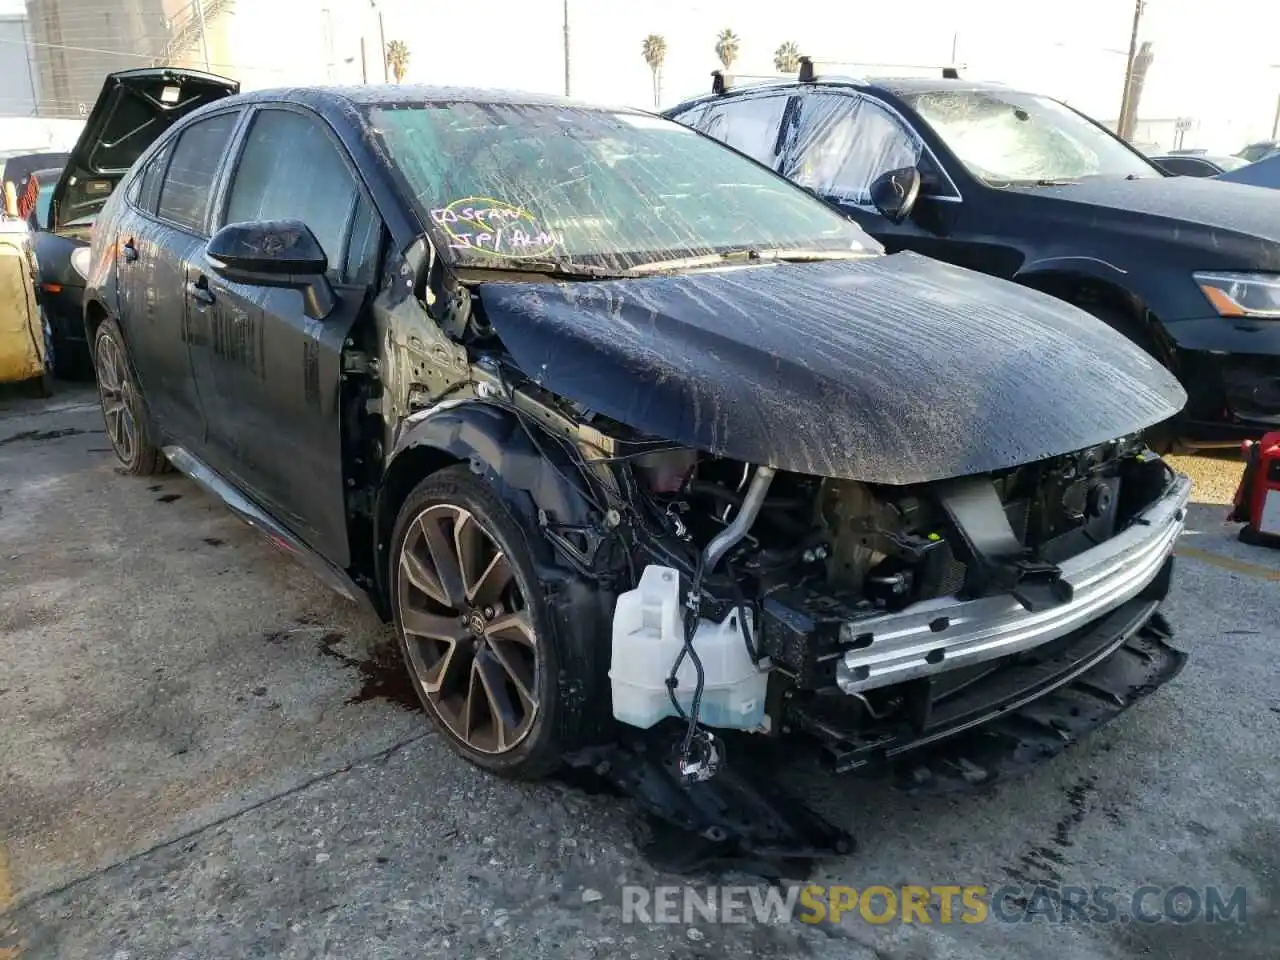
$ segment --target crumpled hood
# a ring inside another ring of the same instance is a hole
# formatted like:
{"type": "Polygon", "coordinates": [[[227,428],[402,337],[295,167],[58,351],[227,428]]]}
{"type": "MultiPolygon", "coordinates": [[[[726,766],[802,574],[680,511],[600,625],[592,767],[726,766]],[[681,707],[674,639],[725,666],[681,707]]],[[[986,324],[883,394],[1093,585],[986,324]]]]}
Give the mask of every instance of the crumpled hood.
{"type": "Polygon", "coordinates": [[[807,474],[892,484],[916,483],[1001,469],[1088,447],[1148,427],[1176,414],[1187,398],[1176,380],[1157,362],[1091,316],[1052,297],[917,255],[905,253],[856,261],[777,265],[603,282],[481,284],[478,289],[488,320],[525,373],[555,392],[639,430],[727,457],[807,474]]]}
{"type": "Polygon", "coordinates": [[[1160,217],[1187,224],[1241,234],[1280,245],[1280,194],[1271,194],[1243,184],[1227,182],[1220,178],[1180,177],[1151,177],[1135,180],[1087,179],[1073,184],[1034,188],[1034,195],[1152,217],[1160,217]]]}

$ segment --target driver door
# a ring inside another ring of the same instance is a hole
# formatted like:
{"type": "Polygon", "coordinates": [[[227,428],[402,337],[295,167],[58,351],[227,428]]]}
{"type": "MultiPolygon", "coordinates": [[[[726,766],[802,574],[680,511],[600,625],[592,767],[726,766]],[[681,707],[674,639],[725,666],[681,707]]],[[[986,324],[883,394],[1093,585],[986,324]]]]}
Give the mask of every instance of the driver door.
{"type": "Polygon", "coordinates": [[[224,212],[215,224],[284,219],[300,219],[311,229],[328,257],[327,277],[337,298],[333,311],[321,320],[308,317],[300,290],[233,282],[220,276],[202,249],[187,263],[186,288],[205,316],[204,352],[195,365],[207,418],[210,444],[219,459],[219,469],[236,477],[248,492],[312,548],[338,566],[349,565],[342,424],[342,353],[345,339],[368,305],[377,274],[384,226],[341,145],[320,118],[302,110],[274,107],[261,109],[252,117],[241,151],[229,174],[224,212]]]}

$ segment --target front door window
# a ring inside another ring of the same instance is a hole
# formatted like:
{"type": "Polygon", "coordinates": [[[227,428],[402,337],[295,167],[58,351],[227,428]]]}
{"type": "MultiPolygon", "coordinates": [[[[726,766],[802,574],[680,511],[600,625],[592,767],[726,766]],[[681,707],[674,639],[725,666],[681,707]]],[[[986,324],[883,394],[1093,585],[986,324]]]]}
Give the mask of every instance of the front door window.
{"type": "Polygon", "coordinates": [[[801,98],[797,120],[784,162],[783,174],[824,197],[863,206],[870,205],[870,185],[885,172],[919,165],[922,151],[922,142],[890,112],[878,104],[861,96],[815,93],[801,98]]]}

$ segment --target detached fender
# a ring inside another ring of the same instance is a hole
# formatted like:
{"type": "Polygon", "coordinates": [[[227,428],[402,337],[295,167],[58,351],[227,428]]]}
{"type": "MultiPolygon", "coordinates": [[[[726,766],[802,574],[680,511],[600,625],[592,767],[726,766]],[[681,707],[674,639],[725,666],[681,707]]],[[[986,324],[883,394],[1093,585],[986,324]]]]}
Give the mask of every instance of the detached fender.
{"type": "Polygon", "coordinates": [[[551,536],[548,527],[594,529],[599,519],[591,503],[582,495],[588,484],[561,444],[547,434],[535,444],[516,414],[485,401],[469,399],[442,404],[407,418],[398,429],[376,497],[376,573],[380,597],[386,597],[385,574],[395,519],[406,496],[425,476],[457,463],[468,463],[473,472],[485,479],[526,522],[530,530],[548,530],[548,536],[531,545],[536,559],[554,566],[580,566],[583,556],[593,545],[590,532],[565,538],[551,536]]]}

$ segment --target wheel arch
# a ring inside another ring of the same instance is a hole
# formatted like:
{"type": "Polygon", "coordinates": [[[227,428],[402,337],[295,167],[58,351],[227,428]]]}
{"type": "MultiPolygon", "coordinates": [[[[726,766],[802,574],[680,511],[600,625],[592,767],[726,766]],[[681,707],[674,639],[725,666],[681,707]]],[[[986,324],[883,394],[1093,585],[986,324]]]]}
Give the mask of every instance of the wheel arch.
{"type": "MultiPolygon", "coordinates": [[[[379,611],[387,615],[389,594],[386,575],[393,529],[402,504],[416,485],[428,476],[453,465],[466,463],[535,530],[542,526],[543,518],[563,523],[588,525],[593,520],[591,505],[582,497],[581,485],[569,479],[578,471],[565,454],[562,462],[552,462],[546,454],[563,453],[563,447],[548,436],[540,445],[532,441],[517,414],[477,399],[406,420],[394,444],[376,494],[374,508],[374,580],[379,611]]],[[[550,543],[541,552],[550,559],[550,543]]]]}
{"type": "Polygon", "coordinates": [[[1139,344],[1149,349],[1154,346],[1156,357],[1172,368],[1172,355],[1163,334],[1161,323],[1146,301],[1118,281],[1118,277],[1074,269],[1051,268],[1017,274],[1014,279],[1023,285],[1051,295],[1087,310],[1099,306],[1112,309],[1132,320],[1136,332],[1147,338],[1148,344],[1139,344]]]}
{"type": "Polygon", "coordinates": [[[84,322],[87,342],[91,352],[98,328],[109,318],[110,314],[104,304],[97,297],[86,299],[84,306],[84,322]]]}

